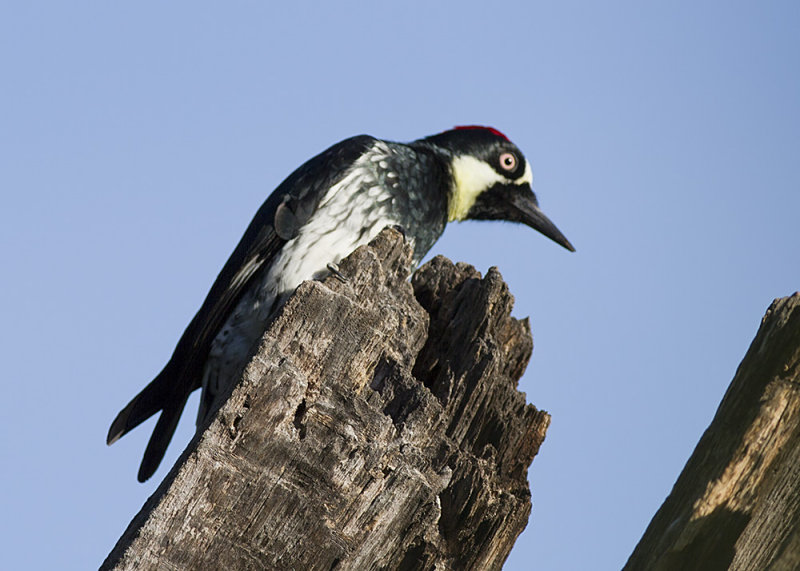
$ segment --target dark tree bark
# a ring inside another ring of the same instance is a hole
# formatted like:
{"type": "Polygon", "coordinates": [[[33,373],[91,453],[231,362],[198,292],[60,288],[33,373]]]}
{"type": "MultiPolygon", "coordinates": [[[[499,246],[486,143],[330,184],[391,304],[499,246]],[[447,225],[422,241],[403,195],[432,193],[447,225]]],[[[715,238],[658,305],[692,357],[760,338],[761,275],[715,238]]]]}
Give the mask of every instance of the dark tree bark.
{"type": "Polygon", "coordinates": [[[656,514],[626,565],[626,570],[760,570],[800,570],[800,292],[790,297],[776,300],[770,307],[711,424],[701,439],[670,494],[656,514]]]}
{"type": "Polygon", "coordinates": [[[367,247],[360,248],[339,265],[347,281],[304,282],[270,324],[257,351],[231,395],[208,426],[196,436],[159,488],[134,518],[101,569],[499,569],[528,520],[531,505],[526,473],[544,438],[550,416],[528,404],[516,385],[533,351],[529,324],[510,317],[513,300],[496,269],[482,278],[473,268],[438,257],[418,271],[409,284],[410,251],[398,231],[386,230],[367,247]]]}

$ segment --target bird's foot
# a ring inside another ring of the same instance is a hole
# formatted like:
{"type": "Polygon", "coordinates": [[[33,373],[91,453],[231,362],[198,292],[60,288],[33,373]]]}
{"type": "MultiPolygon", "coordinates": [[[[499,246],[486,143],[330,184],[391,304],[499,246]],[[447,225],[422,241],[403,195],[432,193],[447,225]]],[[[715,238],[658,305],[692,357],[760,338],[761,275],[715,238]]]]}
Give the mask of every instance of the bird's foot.
{"type": "Polygon", "coordinates": [[[396,224],[392,226],[393,229],[397,231],[402,235],[404,240],[407,240],[407,235],[406,231],[404,227],[398,224],[396,224]]]}
{"type": "Polygon", "coordinates": [[[332,262],[327,264],[327,268],[335,278],[344,283],[348,281],[346,277],[340,272],[339,267],[334,263],[332,262]]]}

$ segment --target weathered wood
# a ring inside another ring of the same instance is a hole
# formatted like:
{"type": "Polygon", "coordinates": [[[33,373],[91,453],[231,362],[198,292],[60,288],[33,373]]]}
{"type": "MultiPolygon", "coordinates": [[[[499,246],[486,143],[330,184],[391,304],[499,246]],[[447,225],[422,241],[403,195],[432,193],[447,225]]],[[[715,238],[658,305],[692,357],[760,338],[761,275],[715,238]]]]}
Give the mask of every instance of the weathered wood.
{"type": "Polygon", "coordinates": [[[776,300],[770,307],[717,412],[666,500],[657,513],[625,566],[626,570],[795,570],[800,568],[800,292],[790,297],[776,300]]]}
{"type": "Polygon", "coordinates": [[[386,230],[368,246],[359,249],[339,265],[348,282],[332,279],[302,284],[271,323],[237,387],[204,432],[197,435],[163,483],[135,517],[101,569],[499,569],[526,524],[531,507],[526,471],[544,438],[550,417],[529,404],[515,386],[530,357],[532,342],[528,323],[509,317],[513,299],[494,268],[483,278],[471,267],[436,258],[407,282],[411,253],[398,231],[386,230]]]}

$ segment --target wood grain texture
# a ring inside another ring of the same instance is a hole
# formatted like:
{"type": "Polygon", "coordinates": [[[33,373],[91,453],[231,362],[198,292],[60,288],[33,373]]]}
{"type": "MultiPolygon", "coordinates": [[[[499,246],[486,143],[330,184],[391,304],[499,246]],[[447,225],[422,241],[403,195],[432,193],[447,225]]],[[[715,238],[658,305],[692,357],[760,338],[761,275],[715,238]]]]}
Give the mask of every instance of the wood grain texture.
{"type": "Polygon", "coordinates": [[[626,570],[800,570],[800,406],[800,292],[792,296],[776,300],[769,309],[712,422],[701,439],[670,494],[657,513],[625,566],[626,570]]]}
{"type": "Polygon", "coordinates": [[[482,277],[471,267],[436,258],[407,281],[412,253],[399,232],[387,229],[340,264],[346,284],[334,278],[302,284],[269,326],[258,349],[229,398],[205,430],[196,436],[171,472],[127,528],[101,569],[499,569],[527,522],[531,505],[526,472],[545,436],[550,416],[527,403],[515,386],[531,355],[532,343],[528,322],[509,317],[513,300],[496,269],[482,277]]]}

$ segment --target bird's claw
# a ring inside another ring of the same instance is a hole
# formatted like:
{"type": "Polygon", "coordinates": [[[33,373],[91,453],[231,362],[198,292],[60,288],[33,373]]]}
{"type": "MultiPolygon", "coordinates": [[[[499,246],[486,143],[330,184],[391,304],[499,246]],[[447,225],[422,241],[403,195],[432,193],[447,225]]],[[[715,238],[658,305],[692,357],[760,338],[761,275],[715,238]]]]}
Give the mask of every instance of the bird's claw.
{"type": "Polygon", "coordinates": [[[407,235],[406,231],[404,227],[398,224],[396,224],[392,226],[393,229],[397,231],[402,235],[404,240],[407,240],[407,235]]]}
{"type": "Polygon", "coordinates": [[[339,280],[340,282],[345,283],[349,280],[341,273],[337,265],[331,262],[327,264],[327,268],[335,278],[339,280]]]}

